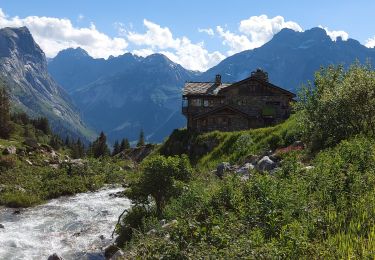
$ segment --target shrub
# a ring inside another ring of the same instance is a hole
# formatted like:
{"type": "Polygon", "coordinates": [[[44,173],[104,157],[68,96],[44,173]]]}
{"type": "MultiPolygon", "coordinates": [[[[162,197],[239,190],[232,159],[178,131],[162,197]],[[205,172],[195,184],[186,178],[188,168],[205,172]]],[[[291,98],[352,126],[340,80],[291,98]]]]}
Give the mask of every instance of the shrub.
{"type": "Polygon", "coordinates": [[[315,74],[314,86],[310,85],[302,88],[299,94],[299,101],[296,106],[301,112],[299,117],[299,124],[303,130],[304,138],[311,143],[312,149],[316,151],[322,148],[334,146],[342,140],[352,137],[358,134],[363,134],[373,137],[375,136],[375,72],[370,65],[362,65],[355,63],[346,72],[342,66],[323,68],[315,74]]]}
{"type": "Polygon", "coordinates": [[[12,156],[1,156],[0,159],[0,169],[4,170],[4,171],[15,167],[16,165],[16,159],[12,156]]]}
{"type": "Polygon", "coordinates": [[[129,194],[133,199],[141,198],[143,199],[149,195],[154,199],[156,206],[158,216],[161,216],[165,203],[174,195],[178,192],[178,185],[177,181],[188,181],[190,178],[192,173],[192,169],[190,165],[189,160],[186,155],[180,156],[166,157],[159,155],[143,160],[142,167],[142,173],[137,183],[132,184],[132,189],[135,194],[129,194]]]}

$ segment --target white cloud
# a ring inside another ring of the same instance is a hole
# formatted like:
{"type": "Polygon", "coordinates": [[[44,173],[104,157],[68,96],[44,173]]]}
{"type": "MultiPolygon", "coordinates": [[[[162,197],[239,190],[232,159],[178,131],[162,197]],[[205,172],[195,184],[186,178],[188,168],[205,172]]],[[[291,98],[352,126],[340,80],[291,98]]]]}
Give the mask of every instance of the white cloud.
{"type": "Polygon", "coordinates": [[[339,31],[331,31],[326,27],[322,27],[324,26],[319,25],[319,27],[325,30],[327,34],[332,40],[332,41],[336,41],[339,36],[340,38],[341,36],[342,40],[347,41],[349,37],[349,34],[346,32],[341,30],[339,31]]]}
{"type": "Polygon", "coordinates": [[[142,46],[146,46],[146,48],[132,51],[135,54],[143,56],[152,52],[158,52],[163,54],[173,61],[180,64],[186,68],[193,70],[205,70],[215,65],[226,57],[218,51],[210,52],[204,48],[204,42],[192,43],[187,37],[175,38],[168,27],[161,27],[160,25],[144,19],[144,25],[147,29],[145,33],[129,32],[127,34],[128,41],[135,45],[142,46]]]}
{"type": "Polygon", "coordinates": [[[272,18],[268,18],[267,15],[262,15],[258,16],[253,16],[248,19],[240,21],[239,31],[250,37],[251,42],[256,46],[260,46],[271,39],[273,36],[284,28],[288,28],[297,31],[302,31],[302,29],[296,22],[290,21],[285,21],[282,16],[276,16],[272,18]]]}
{"type": "Polygon", "coordinates": [[[201,29],[203,28],[198,28],[198,32],[203,33],[205,33],[209,35],[210,36],[214,36],[214,32],[212,28],[205,28],[201,29]]]}
{"type": "Polygon", "coordinates": [[[128,45],[125,39],[116,37],[112,38],[97,30],[94,24],[92,24],[87,28],[80,28],[74,27],[69,19],[62,19],[50,17],[46,17],[30,16],[23,18],[17,16],[13,17],[8,17],[0,8],[0,28],[7,27],[16,27],[27,26],[32,34],[35,40],[40,46],[46,54],[47,57],[54,57],[60,50],[72,47],[82,47],[92,56],[96,58],[102,57],[106,58],[110,56],[110,55],[117,56],[124,53],[126,48],[128,45]]]}
{"type": "Polygon", "coordinates": [[[78,21],[82,21],[85,17],[83,14],[79,14],[77,19],[78,21]]]}
{"type": "Polygon", "coordinates": [[[369,38],[366,42],[365,46],[369,48],[374,48],[375,46],[375,35],[373,38],[369,38]]]}
{"type": "Polygon", "coordinates": [[[156,53],[151,49],[147,49],[147,48],[145,49],[137,49],[132,51],[132,53],[138,56],[145,57],[146,57],[154,53],[156,53]]]}
{"type": "Polygon", "coordinates": [[[231,48],[230,49],[227,53],[228,55],[232,55],[239,52],[257,47],[244,35],[237,35],[229,31],[230,30],[224,31],[224,30],[221,26],[217,26],[216,29],[220,37],[224,39],[222,43],[227,46],[231,48]]]}
{"type": "Polygon", "coordinates": [[[114,27],[117,31],[118,35],[122,37],[126,36],[127,30],[124,24],[120,22],[115,22],[113,25],[114,27]]]}
{"type": "Polygon", "coordinates": [[[290,21],[285,21],[282,16],[277,16],[272,18],[268,18],[267,15],[261,15],[259,16],[253,16],[247,19],[241,21],[238,29],[241,34],[237,34],[229,31],[230,30],[225,31],[221,26],[217,26],[216,30],[220,36],[224,39],[222,44],[229,46],[230,50],[228,52],[228,56],[238,52],[249,49],[253,49],[261,46],[265,43],[269,41],[272,37],[284,28],[288,28],[297,31],[302,31],[302,29],[296,22],[290,21]]]}

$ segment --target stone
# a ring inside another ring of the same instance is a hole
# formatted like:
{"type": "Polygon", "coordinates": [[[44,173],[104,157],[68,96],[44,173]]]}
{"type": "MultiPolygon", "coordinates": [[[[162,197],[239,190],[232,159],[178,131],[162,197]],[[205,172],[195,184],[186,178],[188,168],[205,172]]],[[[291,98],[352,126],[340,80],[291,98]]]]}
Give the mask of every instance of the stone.
{"type": "Polygon", "coordinates": [[[306,166],[304,169],[307,171],[314,169],[314,166],[306,166]]]}
{"type": "Polygon", "coordinates": [[[112,244],[113,245],[110,245],[104,249],[104,255],[106,259],[109,259],[119,250],[121,249],[116,246],[117,245],[112,244]]]}
{"type": "Polygon", "coordinates": [[[0,228],[3,229],[6,227],[2,224],[0,224],[0,228]]]}
{"type": "Polygon", "coordinates": [[[31,160],[26,159],[25,162],[31,166],[34,164],[30,161],[31,160]]]}
{"type": "Polygon", "coordinates": [[[7,155],[16,154],[17,150],[18,149],[14,146],[8,146],[10,147],[6,147],[3,152],[4,155],[7,155]]]}
{"type": "Polygon", "coordinates": [[[236,171],[237,174],[243,174],[241,175],[248,174],[249,174],[251,170],[255,169],[254,168],[254,165],[250,163],[245,163],[244,165],[237,170],[236,171]]]}
{"type": "Polygon", "coordinates": [[[50,167],[54,169],[59,169],[59,164],[50,164],[50,167]]]}
{"type": "Polygon", "coordinates": [[[118,251],[116,251],[110,259],[111,260],[118,260],[123,259],[124,253],[120,248],[118,251]]]}
{"type": "Polygon", "coordinates": [[[163,225],[162,224],[162,228],[169,228],[169,227],[177,225],[178,221],[176,220],[172,220],[172,221],[167,223],[163,225]]]}
{"type": "Polygon", "coordinates": [[[152,229],[150,230],[146,233],[147,235],[154,234],[157,232],[156,229],[152,229]]]}
{"type": "Polygon", "coordinates": [[[22,213],[21,212],[20,210],[14,210],[13,213],[14,215],[18,215],[22,213]]]}
{"type": "Polygon", "coordinates": [[[64,260],[64,258],[63,258],[57,254],[55,253],[51,255],[48,257],[48,260],[64,260]]]}
{"type": "Polygon", "coordinates": [[[271,160],[268,156],[264,156],[262,159],[257,162],[256,167],[257,170],[262,172],[265,171],[269,171],[273,170],[277,166],[275,162],[271,160]]]}
{"type": "Polygon", "coordinates": [[[248,155],[245,159],[244,161],[248,163],[250,163],[254,165],[256,164],[260,157],[258,155],[254,155],[250,154],[252,155],[248,155]]]}
{"type": "Polygon", "coordinates": [[[84,161],[81,159],[73,159],[69,160],[70,163],[75,165],[76,166],[82,166],[80,167],[84,166],[84,161]]]}
{"type": "Polygon", "coordinates": [[[305,146],[303,142],[301,141],[296,141],[291,145],[294,147],[304,147],[305,146]]]}
{"type": "Polygon", "coordinates": [[[231,166],[230,163],[226,162],[221,162],[223,163],[220,163],[217,167],[216,175],[221,178],[223,177],[224,173],[229,171],[231,170],[231,166]]]}

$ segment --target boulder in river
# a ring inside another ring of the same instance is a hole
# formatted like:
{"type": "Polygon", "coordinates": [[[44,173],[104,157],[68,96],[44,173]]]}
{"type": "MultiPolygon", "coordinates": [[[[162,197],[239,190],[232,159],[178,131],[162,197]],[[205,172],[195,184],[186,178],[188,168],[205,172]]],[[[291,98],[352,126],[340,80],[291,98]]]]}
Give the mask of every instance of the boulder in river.
{"type": "Polygon", "coordinates": [[[0,228],[3,229],[5,228],[3,224],[0,224],[0,228]]]}
{"type": "Polygon", "coordinates": [[[51,255],[48,257],[48,260],[64,260],[64,258],[63,258],[57,254],[55,253],[51,255]]]}
{"type": "Polygon", "coordinates": [[[13,214],[16,215],[22,214],[21,213],[21,211],[19,210],[14,210],[13,214]]]}

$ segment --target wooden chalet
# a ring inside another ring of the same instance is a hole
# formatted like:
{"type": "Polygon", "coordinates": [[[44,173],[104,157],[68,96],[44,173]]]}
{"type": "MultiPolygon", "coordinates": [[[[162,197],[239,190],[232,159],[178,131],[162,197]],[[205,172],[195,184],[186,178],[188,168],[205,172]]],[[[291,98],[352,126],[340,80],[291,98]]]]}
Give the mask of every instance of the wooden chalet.
{"type": "Polygon", "coordinates": [[[291,112],[291,103],[295,97],[295,94],[275,85],[271,84],[268,79],[268,74],[262,70],[259,69],[251,73],[250,77],[235,83],[221,83],[221,75],[216,75],[215,82],[187,82],[184,87],[183,92],[183,102],[182,113],[187,117],[187,128],[192,131],[203,132],[218,130],[223,131],[235,131],[253,128],[263,127],[277,124],[283,121],[289,117],[291,112]]]}

